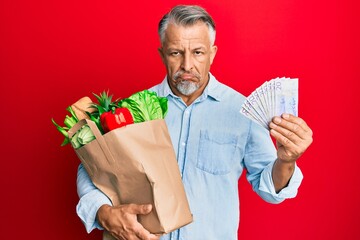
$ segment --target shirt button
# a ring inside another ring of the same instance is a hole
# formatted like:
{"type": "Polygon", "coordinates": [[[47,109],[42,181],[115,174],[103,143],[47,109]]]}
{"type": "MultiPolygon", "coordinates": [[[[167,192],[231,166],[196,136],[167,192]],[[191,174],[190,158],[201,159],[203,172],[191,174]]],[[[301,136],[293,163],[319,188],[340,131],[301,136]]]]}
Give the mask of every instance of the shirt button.
{"type": "Polygon", "coordinates": [[[182,146],[186,146],[186,143],[184,142],[181,143],[182,146]]]}

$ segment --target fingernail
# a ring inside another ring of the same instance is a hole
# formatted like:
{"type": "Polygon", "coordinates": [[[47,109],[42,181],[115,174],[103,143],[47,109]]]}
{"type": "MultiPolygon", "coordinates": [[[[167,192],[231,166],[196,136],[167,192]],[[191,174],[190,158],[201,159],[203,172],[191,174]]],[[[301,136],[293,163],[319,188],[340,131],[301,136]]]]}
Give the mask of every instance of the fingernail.
{"type": "Polygon", "coordinates": [[[284,117],[282,118],[289,119],[290,115],[285,113],[281,116],[284,117]]]}
{"type": "Polygon", "coordinates": [[[281,123],[281,118],[279,117],[274,117],[274,121],[273,119],[274,123],[278,124],[281,123]]]}
{"type": "Polygon", "coordinates": [[[271,128],[275,128],[277,126],[272,122],[270,122],[269,127],[271,128]]]}

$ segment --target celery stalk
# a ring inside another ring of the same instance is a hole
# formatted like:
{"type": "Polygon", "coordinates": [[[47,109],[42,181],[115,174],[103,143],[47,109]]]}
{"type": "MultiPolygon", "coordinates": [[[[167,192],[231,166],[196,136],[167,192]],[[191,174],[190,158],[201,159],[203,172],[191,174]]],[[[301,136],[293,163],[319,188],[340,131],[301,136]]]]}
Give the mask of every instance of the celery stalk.
{"type": "Polygon", "coordinates": [[[78,140],[79,143],[83,145],[84,145],[90,142],[95,139],[95,137],[93,133],[88,125],[84,125],[79,131],[78,140]]]}

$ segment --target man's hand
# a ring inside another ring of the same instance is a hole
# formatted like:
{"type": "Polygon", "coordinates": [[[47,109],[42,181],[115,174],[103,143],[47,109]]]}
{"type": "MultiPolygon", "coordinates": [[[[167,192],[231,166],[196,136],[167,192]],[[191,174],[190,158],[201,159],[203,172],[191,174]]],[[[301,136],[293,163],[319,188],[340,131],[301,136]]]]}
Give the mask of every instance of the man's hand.
{"type": "Polygon", "coordinates": [[[158,240],[159,236],[152,234],[143,227],[137,220],[137,215],[140,214],[145,215],[151,212],[152,207],[150,204],[144,205],[130,204],[125,205],[115,206],[104,205],[100,207],[97,213],[97,219],[100,225],[106,229],[111,235],[117,239],[122,240],[158,240]]]}
{"type": "Polygon", "coordinates": [[[286,186],[289,180],[293,173],[295,166],[296,161],[305,151],[309,147],[313,140],[312,136],[313,134],[312,130],[308,126],[305,121],[298,117],[288,114],[282,114],[282,117],[274,117],[272,122],[269,124],[271,137],[272,135],[276,141],[277,147],[277,154],[278,158],[274,165],[273,170],[273,177],[275,189],[277,192],[286,186]]]}
{"type": "Polygon", "coordinates": [[[276,139],[278,150],[278,159],[282,161],[289,162],[295,162],[305,151],[309,147],[312,142],[312,131],[302,119],[289,114],[284,114],[280,117],[274,117],[272,122],[270,124],[270,132],[272,136],[276,139]]]}

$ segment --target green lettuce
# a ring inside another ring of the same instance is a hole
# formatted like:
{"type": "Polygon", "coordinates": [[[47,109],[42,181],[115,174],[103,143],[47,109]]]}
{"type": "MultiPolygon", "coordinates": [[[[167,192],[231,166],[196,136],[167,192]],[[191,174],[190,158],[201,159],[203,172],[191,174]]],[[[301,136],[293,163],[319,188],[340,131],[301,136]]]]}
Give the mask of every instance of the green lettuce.
{"type": "Polygon", "coordinates": [[[167,101],[168,101],[166,97],[159,97],[155,92],[147,90],[143,90],[132,95],[128,98],[123,99],[117,104],[121,107],[128,108],[132,115],[135,123],[158,119],[164,119],[168,110],[167,101]]]}

